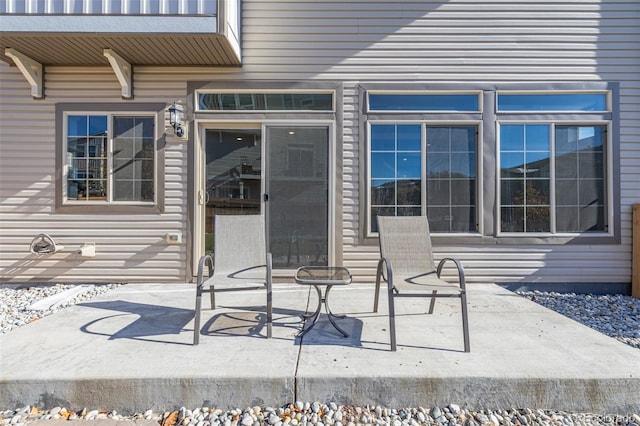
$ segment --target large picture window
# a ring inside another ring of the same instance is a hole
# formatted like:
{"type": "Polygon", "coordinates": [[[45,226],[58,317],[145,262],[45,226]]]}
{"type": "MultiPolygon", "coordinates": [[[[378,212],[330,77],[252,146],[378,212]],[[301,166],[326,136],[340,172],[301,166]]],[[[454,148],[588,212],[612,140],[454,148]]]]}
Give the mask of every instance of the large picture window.
{"type": "Polygon", "coordinates": [[[499,164],[499,233],[569,234],[588,234],[608,232],[611,205],[608,187],[613,172],[608,168],[610,148],[608,138],[610,123],[606,121],[610,102],[606,92],[594,93],[569,92],[563,93],[498,92],[496,96],[498,128],[499,164]],[[515,111],[519,115],[517,120],[511,113],[515,111]]]}
{"type": "Polygon", "coordinates": [[[501,124],[500,129],[500,168],[501,232],[543,232],[554,233],[605,232],[607,227],[606,210],[607,205],[606,192],[606,125],[567,125],[551,124],[501,124]]]}
{"type": "Polygon", "coordinates": [[[425,214],[429,217],[431,230],[435,233],[468,233],[477,231],[477,215],[476,200],[477,184],[476,175],[477,163],[478,130],[476,125],[433,125],[421,123],[415,124],[371,124],[370,129],[370,174],[369,185],[371,205],[370,232],[377,232],[375,216],[413,216],[425,214]]]}
{"type": "Polygon", "coordinates": [[[364,165],[361,183],[366,186],[366,199],[360,204],[364,212],[360,223],[363,239],[377,236],[377,216],[426,215],[436,240],[445,243],[496,244],[606,244],[620,242],[620,207],[619,92],[617,83],[596,82],[587,84],[504,83],[500,84],[438,84],[372,83],[363,85],[360,92],[367,146],[360,158],[364,165]]]}

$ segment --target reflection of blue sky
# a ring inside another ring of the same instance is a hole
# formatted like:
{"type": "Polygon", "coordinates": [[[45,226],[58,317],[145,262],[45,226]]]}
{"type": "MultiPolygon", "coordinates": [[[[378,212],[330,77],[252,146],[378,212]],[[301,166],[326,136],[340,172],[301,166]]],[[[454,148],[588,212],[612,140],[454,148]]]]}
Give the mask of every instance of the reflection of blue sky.
{"type": "Polygon", "coordinates": [[[395,153],[371,153],[371,178],[395,178],[395,153]]]}
{"type": "Polygon", "coordinates": [[[588,127],[579,127],[578,129],[579,139],[583,139],[593,137],[595,134],[595,128],[590,126],[588,127]]]}
{"type": "MultiPolygon", "coordinates": [[[[421,125],[408,124],[404,125],[380,125],[371,125],[371,179],[420,179],[422,174],[421,125]]],[[[458,128],[444,127],[427,127],[430,143],[427,148],[427,174],[431,176],[456,175],[456,176],[475,177],[476,172],[475,133],[476,127],[471,126],[458,128]],[[451,150],[456,147],[456,151],[451,150]]]]}
{"type": "Polygon", "coordinates": [[[550,139],[549,132],[551,127],[547,124],[504,124],[500,126],[500,141],[501,151],[524,151],[525,149],[529,151],[549,151],[550,147],[550,139]]]}
{"type": "Polygon", "coordinates": [[[386,125],[378,124],[371,126],[371,149],[374,151],[392,151],[396,150],[405,151],[420,151],[421,147],[421,125],[386,125]]]}
{"type": "Polygon", "coordinates": [[[500,164],[501,168],[510,168],[521,167],[525,164],[524,157],[524,152],[502,152],[500,158],[500,164]]]}
{"type": "Polygon", "coordinates": [[[371,125],[371,150],[376,151],[391,151],[395,150],[395,137],[396,125],[371,125]]]}
{"type": "Polygon", "coordinates": [[[398,153],[397,161],[398,166],[397,177],[402,178],[413,178],[420,179],[421,175],[421,153],[398,153]]]}
{"type": "Polygon", "coordinates": [[[369,94],[369,109],[375,111],[479,111],[478,94],[369,94]]]}
{"type": "Polygon", "coordinates": [[[556,126],[556,153],[565,153],[579,151],[587,149],[602,148],[605,140],[605,126],[556,126]]]}
{"type": "Polygon", "coordinates": [[[525,125],[525,140],[526,150],[529,151],[535,150],[540,151],[549,151],[550,147],[550,137],[549,133],[550,127],[549,125],[525,125]]]}
{"type": "Polygon", "coordinates": [[[82,116],[69,116],[68,118],[67,135],[72,136],[100,135],[106,133],[107,127],[107,116],[88,116],[84,115],[82,116]]]}
{"type": "Polygon", "coordinates": [[[606,94],[600,93],[587,94],[583,93],[567,93],[563,94],[497,94],[498,111],[607,111],[606,94]]]}
{"type": "Polygon", "coordinates": [[[540,161],[543,160],[548,160],[550,156],[548,152],[527,152],[525,158],[526,156],[526,162],[527,164],[540,161]]]}
{"type": "Polygon", "coordinates": [[[420,153],[371,153],[371,178],[415,178],[419,179],[421,176],[421,157],[420,153]],[[396,158],[397,160],[397,174],[396,171],[396,158]]]}
{"type": "Polygon", "coordinates": [[[501,151],[524,151],[524,130],[523,125],[513,125],[505,124],[500,126],[500,146],[501,151]]]}
{"type": "Polygon", "coordinates": [[[397,147],[398,151],[421,151],[421,125],[397,125],[397,147]]]}

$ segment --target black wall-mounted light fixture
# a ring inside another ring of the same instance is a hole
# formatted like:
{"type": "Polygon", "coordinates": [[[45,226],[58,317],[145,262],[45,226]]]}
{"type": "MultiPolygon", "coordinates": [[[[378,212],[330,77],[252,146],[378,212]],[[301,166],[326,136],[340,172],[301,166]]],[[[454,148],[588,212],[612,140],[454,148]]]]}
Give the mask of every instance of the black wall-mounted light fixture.
{"type": "Polygon", "coordinates": [[[175,102],[168,108],[169,114],[169,121],[174,130],[174,134],[179,137],[184,137],[184,130],[182,126],[183,114],[183,110],[182,106],[177,104],[175,102]]]}

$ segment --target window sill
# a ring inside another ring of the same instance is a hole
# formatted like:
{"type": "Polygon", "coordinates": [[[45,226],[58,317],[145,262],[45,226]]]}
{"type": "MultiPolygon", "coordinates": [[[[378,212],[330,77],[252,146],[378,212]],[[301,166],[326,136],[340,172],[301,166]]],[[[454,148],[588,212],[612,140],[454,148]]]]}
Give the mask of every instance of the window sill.
{"type": "MultiPolygon", "coordinates": [[[[620,239],[610,234],[602,233],[589,235],[582,234],[568,235],[552,235],[536,236],[529,234],[520,236],[516,235],[504,235],[496,237],[492,236],[474,235],[467,234],[458,236],[450,234],[446,235],[431,234],[431,238],[433,246],[458,245],[516,245],[520,246],[525,245],[602,245],[612,245],[621,243],[620,239]]],[[[361,244],[366,245],[378,245],[378,235],[373,235],[361,240],[361,244]]]]}
{"type": "Polygon", "coordinates": [[[163,213],[165,208],[155,204],[145,205],[135,204],[137,205],[127,204],[68,204],[56,206],[55,213],[68,213],[72,214],[76,213],[87,214],[150,214],[163,213]]]}

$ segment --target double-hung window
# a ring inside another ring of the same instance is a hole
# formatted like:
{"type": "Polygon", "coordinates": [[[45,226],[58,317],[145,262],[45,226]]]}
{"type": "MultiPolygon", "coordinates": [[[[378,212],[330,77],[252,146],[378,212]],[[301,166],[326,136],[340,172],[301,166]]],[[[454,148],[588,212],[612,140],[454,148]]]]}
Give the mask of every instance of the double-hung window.
{"type": "Polygon", "coordinates": [[[521,93],[497,92],[497,107],[499,159],[499,232],[503,234],[514,233],[561,234],[592,233],[604,233],[609,231],[611,204],[610,186],[611,176],[609,161],[611,155],[610,122],[603,119],[594,119],[594,115],[602,114],[604,118],[610,109],[607,93],[521,93]]]}
{"type": "Polygon", "coordinates": [[[478,229],[478,176],[479,122],[469,119],[469,115],[480,112],[481,96],[477,93],[368,93],[369,122],[368,131],[368,201],[369,219],[367,227],[368,234],[377,232],[377,216],[405,216],[428,215],[431,231],[435,233],[476,233],[478,229]]]}
{"type": "Polygon", "coordinates": [[[66,108],[59,108],[59,123],[61,139],[61,188],[60,207],[103,206],[156,206],[158,202],[159,169],[158,148],[158,127],[159,115],[157,111],[97,111],[66,108]]]}

